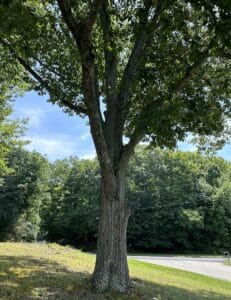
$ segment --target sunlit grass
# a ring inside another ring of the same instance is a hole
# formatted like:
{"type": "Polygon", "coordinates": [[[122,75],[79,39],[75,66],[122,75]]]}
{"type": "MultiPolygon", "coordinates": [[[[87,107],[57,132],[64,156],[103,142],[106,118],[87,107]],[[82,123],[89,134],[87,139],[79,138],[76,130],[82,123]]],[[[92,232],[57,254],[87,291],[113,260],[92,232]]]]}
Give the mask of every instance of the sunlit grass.
{"type": "Polygon", "coordinates": [[[0,243],[0,299],[6,300],[29,299],[84,299],[89,300],[118,299],[130,299],[134,300],[147,299],[169,300],[174,299],[178,300],[199,299],[216,299],[225,300],[231,299],[231,283],[192,273],[171,268],[154,265],[131,260],[129,262],[133,288],[131,293],[127,295],[122,295],[110,292],[109,291],[103,295],[95,293],[91,285],[90,277],[94,267],[95,256],[81,252],[69,247],[63,247],[56,244],[38,244],[16,243],[0,243]]]}

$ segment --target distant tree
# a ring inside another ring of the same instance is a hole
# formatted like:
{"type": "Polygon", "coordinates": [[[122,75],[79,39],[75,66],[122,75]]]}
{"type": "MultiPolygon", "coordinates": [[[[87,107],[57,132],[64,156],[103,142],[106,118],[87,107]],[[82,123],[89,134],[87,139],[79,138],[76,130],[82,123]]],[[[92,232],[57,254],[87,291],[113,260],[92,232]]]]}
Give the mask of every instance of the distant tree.
{"type": "Polygon", "coordinates": [[[4,182],[0,189],[0,239],[11,238],[18,240],[24,239],[35,240],[39,231],[40,214],[39,210],[46,192],[45,176],[47,167],[47,161],[39,154],[35,152],[31,153],[20,148],[15,148],[8,153],[7,156],[8,162],[7,167],[11,169],[11,172],[7,174],[3,177],[4,182]]]}
{"type": "MultiPolygon", "coordinates": [[[[128,198],[133,208],[133,213],[130,220],[128,228],[128,240],[130,247],[156,251],[193,251],[194,243],[190,236],[194,230],[196,236],[197,229],[203,227],[203,217],[198,208],[203,201],[203,192],[199,184],[199,175],[198,161],[201,157],[195,154],[183,153],[178,153],[156,150],[154,151],[139,151],[136,155],[129,168],[128,185],[128,198]]],[[[195,237],[195,243],[199,240],[195,237]]],[[[199,243],[197,248],[199,250],[199,243]]]]}
{"type": "MultiPolygon", "coordinates": [[[[132,209],[132,213],[128,225],[128,243],[130,250],[161,252],[207,252],[221,253],[224,249],[228,249],[231,241],[229,198],[229,185],[231,173],[231,164],[220,158],[203,156],[197,153],[191,153],[175,152],[157,149],[149,150],[139,147],[130,164],[127,179],[127,199],[132,209]]],[[[94,249],[96,240],[98,215],[99,177],[98,162],[81,160],[72,158],[71,160],[58,161],[50,165],[51,171],[49,179],[49,189],[50,197],[48,202],[44,201],[41,210],[41,227],[40,231],[45,233],[44,237],[48,240],[71,244],[84,249],[94,249]]]]}
{"type": "Polygon", "coordinates": [[[30,84],[31,89],[50,94],[50,101],[59,105],[67,112],[88,117],[89,123],[101,170],[101,193],[97,259],[93,278],[94,284],[100,291],[109,288],[122,292],[128,291],[130,287],[126,248],[126,228],[130,213],[125,196],[125,175],[128,163],[137,144],[145,137],[153,146],[172,147],[176,145],[177,140],[183,140],[188,132],[210,135],[222,131],[225,115],[230,114],[230,50],[231,32],[230,28],[231,6],[230,1],[224,0],[196,1],[170,1],[166,0],[120,1],[96,0],[89,1],[53,0],[38,1],[32,0],[1,1],[0,44],[3,60],[18,70],[25,70],[21,79],[30,84]],[[123,143],[125,135],[128,139],[128,144],[123,143]]]}
{"type": "MultiPolygon", "coordinates": [[[[21,120],[11,119],[13,100],[14,96],[19,94],[27,89],[28,86],[29,85],[22,80],[23,71],[23,67],[11,63],[15,60],[10,59],[9,55],[3,50],[0,44],[1,57],[0,62],[0,180],[3,175],[7,170],[6,154],[10,151],[17,145],[22,145],[23,143],[20,139],[24,132],[25,128],[26,120],[21,120]]],[[[0,1],[0,8],[2,3],[0,1]]]]}
{"type": "MultiPolygon", "coordinates": [[[[69,172],[67,166],[64,171],[68,173],[62,185],[57,181],[52,183],[53,187],[50,191],[51,195],[51,203],[45,208],[42,224],[43,229],[47,234],[47,238],[51,240],[57,240],[73,244],[78,246],[86,244],[87,245],[91,244],[95,246],[97,228],[98,214],[98,203],[100,176],[98,162],[94,160],[72,160],[72,164],[69,167],[69,172]]],[[[58,161],[50,168],[52,169],[58,171],[57,162],[59,166],[59,171],[66,165],[66,161],[58,161]]],[[[64,173],[56,173],[55,178],[59,178],[64,173]]]]}
{"type": "Polygon", "coordinates": [[[23,131],[23,123],[18,120],[14,120],[14,121],[9,118],[12,112],[12,109],[8,99],[5,95],[1,94],[1,86],[0,89],[0,186],[3,182],[3,175],[10,170],[7,167],[7,153],[15,147],[16,145],[21,144],[20,139],[21,136],[23,131]]]}
{"type": "MultiPolygon", "coordinates": [[[[229,178],[227,178],[228,180],[223,183],[217,190],[215,196],[214,195],[215,207],[217,208],[214,213],[214,221],[216,222],[215,220],[219,219],[219,220],[221,224],[216,224],[219,225],[215,228],[219,229],[218,236],[216,236],[217,243],[217,247],[222,246],[222,250],[227,250],[231,251],[231,177],[229,173],[229,178]],[[219,215],[217,214],[217,210],[219,210],[219,215]]],[[[231,172],[231,167],[230,170],[231,172]]]]}
{"type": "Polygon", "coordinates": [[[49,164],[49,175],[47,183],[50,197],[43,204],[41,211],[42,220],[41,223],[41,229],[43,237],[47,239],[58,241],[64,239],[62,233],[61,229],[63,224],[62,215],[62,211],[64,204],[64,198],[66,190],[65,186],[70,174],[72,166],[74,162],[74,159],[65,159],[63,160],[58,160],[53,163],[49,164]]]}
{"type": "Polygon", "coordinates": [[[203,156],[197,153],[189,153],[162,151],[159,150],[145,151],[141,148],[136,154],[130,165],[127,179],[128,183],[128,189],[127,196],[132,208],[132,213],[128,227],[128,241],[130,248],[150,251],[179,252],[219,252],[228,245],[231,240],[229,220],[229,209],[225,208],[229,205],[228,188],[231,174],[230,163],[224,161],[223,159],[203,156]]]}

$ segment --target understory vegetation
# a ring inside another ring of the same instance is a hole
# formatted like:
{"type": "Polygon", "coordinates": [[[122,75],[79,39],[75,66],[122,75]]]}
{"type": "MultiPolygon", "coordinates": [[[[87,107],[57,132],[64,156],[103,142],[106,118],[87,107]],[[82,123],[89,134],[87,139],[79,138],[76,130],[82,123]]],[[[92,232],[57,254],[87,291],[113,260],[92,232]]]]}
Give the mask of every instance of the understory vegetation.
{"type": "MultiPolygon", "coordinates": [[[[139,147],[130,165],[127,178],[127,195],[132,211],[128,226],[128,247],[130,251],[136,251],[192,253],[220,253],[231,248],[231,163],[220,158],[203,156],[197,153],[173,152],[159,149],[149,150],[139,147]]],[[[49,163],[46,158],[35,152],[31,153],[18,147],[7,153],[7,167],[12,171],[5,173],[0,190],[0,241],[31,241],[44,240],[73,245],[86,250],[94,250],[96,246],[97,233],[100,174],[97,160],[80,160],[74,157],[49,163]]]]}
{"type": "Polygon", "coordinates": [[[121,300],[125,299],[134,300],[146,299],[169,300],[183,300],[187,299],[202,300],[228,300],[231,296],[231,284],[227,282],[188,272],[131,260],[129,262],[130,272],[132,279],[132,291],[128,294],[123,295],[108,291],[103,294],[97,294],[92,288],[90,276],[94,266],[95,259],[94,255],[84,253],[69,247],[60,246],[56,244],[34,243],[0,243],[0,300],[41,299],[70,299],[121,300]]]}

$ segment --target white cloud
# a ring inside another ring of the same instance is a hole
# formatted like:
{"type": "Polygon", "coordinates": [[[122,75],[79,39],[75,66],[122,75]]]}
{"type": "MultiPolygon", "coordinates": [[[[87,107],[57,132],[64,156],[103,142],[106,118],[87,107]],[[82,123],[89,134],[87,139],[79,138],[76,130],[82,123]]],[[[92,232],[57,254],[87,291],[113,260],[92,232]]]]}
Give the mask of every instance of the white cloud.
{"type": "Polygon", "coordinates": [[[90,138],[91,138],[90,132],[88,132],[84,133],[84,134],[80,136],[80,140],[85,141],[89,139],[90,138]]]}
{"type": "Polygon", "coordinates": [[[182,151],[186,151],[193,152],[197,150],[197,148],[194,144],[185,142],[179,142],[178,145],[178,149],[182,151]]]}
{"type": "Polygon", "coordinates": [[[41,124],[42,119],[45,117],[46,111],[41,109],[42,108],[34,107],[36,108],[19,107],[17,110],[17,114],[20,115],[20,118],[28,118],[29,120],[29,124],[31,128],[39,128],[41,124]]]}
{"type": "Polygon", "coordinates": [[[79,145],[66,136],[59,135],[51,137],[42,137],[34,135],[32,136],[28,136],[27,138],[31,143],[26,146],[26,148],[30,151],[36,150],[37,151],[44,155],[47,155],[48,158],[53,161],[57,159],[62,159],[72,155],[76,155],[77,146],[79,145]]]}
{"type": "Polygon", "coordinates": [[[90,152],[92,153],[85,154],[79,158],[83,159],[92,159],[96,157],[96,153],[94,152],[90,152]]]}
{"type": "Polygon", "coordinates": [[[24,147],[28,150],[31,151],[35,150],[43,155],[46,155],[49,160],[53,161],[57,159],[62,159],[66,158],[70,156],[76,156],[82,159],[91,159],[95,158],[96,154],[94,150],[91,145],[87,145],[88,148],[80,141],[78,139],[74,140],[72,136],[64,135],[43,136],[35,134],[33,135],[28,135],[25,139],[30,141],[30,143],[24,147]]]}

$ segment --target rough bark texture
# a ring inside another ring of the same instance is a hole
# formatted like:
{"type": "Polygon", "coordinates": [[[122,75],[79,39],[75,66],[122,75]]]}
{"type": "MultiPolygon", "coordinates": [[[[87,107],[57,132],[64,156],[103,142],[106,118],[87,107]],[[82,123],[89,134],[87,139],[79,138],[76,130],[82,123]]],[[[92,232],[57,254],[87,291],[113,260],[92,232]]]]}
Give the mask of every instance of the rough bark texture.
{"type": "Polygon", "coordinates": [[[98,232],[98,243],[96,264],[93,277],[93,281],[94,285],[98,290],[102,291],[109,288],[121,292],[127,292],[130,288],[130,284],[127,260],[126,234],[127,228],[127,224],[130,213],[125,200],[125,192],[124,185],[125,187],[124,170],[120,170],[115,174],[102,174],[100,207],[100,218],[98,232]]]}

